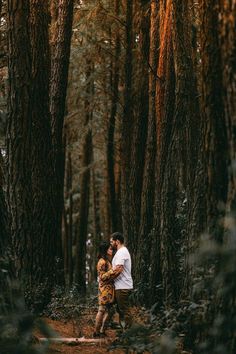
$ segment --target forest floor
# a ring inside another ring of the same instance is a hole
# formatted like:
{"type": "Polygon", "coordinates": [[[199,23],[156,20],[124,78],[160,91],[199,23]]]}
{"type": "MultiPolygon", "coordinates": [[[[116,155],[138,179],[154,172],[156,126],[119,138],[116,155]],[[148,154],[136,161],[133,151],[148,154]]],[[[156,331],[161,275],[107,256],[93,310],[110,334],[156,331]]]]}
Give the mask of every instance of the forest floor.
{"type": "MultiPolygon", "coordinates": [[[[48,326],[55,332],[55,336],[61,338],[78,338],[93,339],[94,326],[95,318],[97,310],[96,307],[88,308],[85,307],[75,318],[54,320],[45,316],[43,319],[48,326]]],[[[46,354],[53,354],[59,353],[64,354],[71,354],[82,353],[86,354],[90,353],[97,354],[107,353],[118,354],[125,353],[125,349],[110,349],[111,345],[117,340],[117,330],[106,329],[106,339],[97,340],[96,343],[51,343],[48,348],[46,354]]],[[[132,309],[136,324],[137,323],[142,324],[145,320],[139,308],[134,308],[132,309]]],[[[42,339],[43,335],[37,331],[36,337],[42,339]]],[[[118,316],[116,313],[113,320],[118,323],[118,316]]]]}

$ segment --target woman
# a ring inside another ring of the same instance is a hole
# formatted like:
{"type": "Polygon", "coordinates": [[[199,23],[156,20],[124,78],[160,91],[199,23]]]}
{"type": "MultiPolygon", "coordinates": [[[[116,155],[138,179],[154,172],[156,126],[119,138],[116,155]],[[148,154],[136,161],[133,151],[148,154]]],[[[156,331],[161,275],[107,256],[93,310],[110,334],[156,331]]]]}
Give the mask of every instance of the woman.
{"type": "Polygon", "coordinates": [[[99,285],[99,290],[98,299],[99,305],[98,312],[96,316],[95,331],[93,337],[102,337],[105,335],[104,328],[105,323],[109,315],[110,310],[114,301],[114,286],[113,279],[115,276],[115,272],[112,268],[111,261],[113,253],[112,249],[107,241],[105,241],[100,244],[99,251],[99,260],[97,264],[97,268],[99,285]]]}

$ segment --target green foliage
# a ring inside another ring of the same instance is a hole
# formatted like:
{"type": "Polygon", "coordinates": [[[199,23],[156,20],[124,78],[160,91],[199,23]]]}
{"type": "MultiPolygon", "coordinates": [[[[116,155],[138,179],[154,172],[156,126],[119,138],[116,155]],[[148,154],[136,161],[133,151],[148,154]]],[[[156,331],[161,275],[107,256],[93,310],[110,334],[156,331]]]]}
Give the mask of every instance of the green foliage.
{"type": "Polygon", "coordinates": [[[43,310],[47,305],[49,302],[51,298],[51,294],[49,290],[51,286],[48,286],[48,282],[45,276],[45,282],[32,286],[28,286],[26,283],[25,286],[24,297],[28,308],[32,311],[36,313],[41,314],[43,310]]]}
{"type": "Polygon", "coordinates": [[[33,354],[44,353],[47,348],[47,344],[39,344],[34,336],[34,330],[38,330],[47,337],[51,337],[52,335],[50,328],[41,320],[37,320],[35,316],[27,309],[21,286],[21,284],[15,279],[14,274],[13,260],[11,254],[7,248],[5,248],[4,255],[0,257],[0,290],[1,288],[0,297],[0,354],[33,354]]]}
{"type": "Polygon", "coordinates": [[[148,328],[144,326],[140,325],[134,325],[123,334],[122,334],[120,338],[111,345],[110,349],[118,348],[122,349],[126,349],[133,350],[138,353],[141,353],[149,348],[150,344],[150,333],[148,328]]]}
{"type": "Polygon", "coordinates": [[[199,255],[202,263],[204,265],[205,273],[202,281],[196,287],[196,292],[203,293],[202,288],[204,290],[207,307],[206,315],[203,321],[204,331],[202,334],[203,339],[198,346],[201,353],[216,353],[220,353],[231,354],[236,352],[236,309],[235,305],[236,297],[236,232],[235,217],[231,215],[226,217],[224,221],[224,225],[228,229],[226,230],[223,244],[220,244],[207,237],[203,240],[199,255]]]}
{"type": "Polygon", "coordinates": [[[179,353],[178,348],[178,344],[177,340],[171,331],[167,331],[162,335],[156,333],[151,326],[146,326],[138,324],[135,324],[123,334],[121,335],[119,339],[112,343],[110,350],[117,348],[125,350],[126,353],[132,352],[139,354],[143,353],[168,354],[172,354],[179,353]]]}
{"type": "Polygon", "coordinates": [[[149,324],[142,326],[135,326],[120,337],[118,342],[114,343],[112,347],[117,347],[129,350],[133,350],[137,353],[143,353],[146,351],[161,354],[182,353],[183,350],[196,354],[232,354],[236,353],[236,281],[236,225],[234,216],[229,216],[224,219],[225,234],[224,243],[219,243],[215,241],[207,235],[203,235],[199,248],[195,253],[193,259],[194,274],[192,295],[191,299],[183,299],[173,308],[168,308],[161,306],[158,300],[147,312],[149,316],[149,324]]]}
{"type": "Polygon", "coordinates": [[[71,289],[67,291],[62,287],[58,287],[54,289],[52,296],[51,301],[48,305],[43,314],[46,316],[51,318],[55,320],[77,318],[81,311],[81,309],[84,305],[84,300],[78,292],[76,287],[72,287],[71,289]]]}
{"type": "Polygon", "coordinates": [[[1,298],[0,330],[0,342],[1,354],[31,354],[44,353],[46,349],[46,345],[39,345],[33,334],[36,328],[40,329],[41,332],[49,334],[49,328],[41,321],[36,321],[35,317],[26,309],[25,302],[20,289],[19,283],[15,281],[10,281],[8,278],[8,293],[10,297],[6,299],[3,295],[1,298]]]}

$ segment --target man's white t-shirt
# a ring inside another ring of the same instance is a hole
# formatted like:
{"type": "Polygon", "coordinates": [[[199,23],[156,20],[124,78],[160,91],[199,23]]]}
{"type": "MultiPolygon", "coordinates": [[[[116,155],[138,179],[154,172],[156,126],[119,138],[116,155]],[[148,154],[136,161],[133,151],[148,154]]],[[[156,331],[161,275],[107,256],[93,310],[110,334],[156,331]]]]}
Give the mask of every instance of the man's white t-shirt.
{"type": "Polygon", "coordinates": [[[115,288],[116,290],[121,289],[133,289],[133,282],[131,274],[131,259],[130,254],[128,250],[125,246],[122,246],[116,253],[112,260],[112,267],[114,268],[118,265],[123,265],[124,267],[123,271],[122,272],[114,281],[115,288]]]}

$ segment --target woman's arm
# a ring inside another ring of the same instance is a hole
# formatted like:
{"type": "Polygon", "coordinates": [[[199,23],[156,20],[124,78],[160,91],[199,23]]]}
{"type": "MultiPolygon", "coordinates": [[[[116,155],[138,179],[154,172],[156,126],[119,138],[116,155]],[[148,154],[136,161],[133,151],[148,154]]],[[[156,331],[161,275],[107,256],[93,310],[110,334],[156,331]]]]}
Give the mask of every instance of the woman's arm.
{"type": "Polygon", "coordinates": [[[109,271],[106,271],[106,261],[103,259],[99,261],[97,266],[98,276],[100,280],[105,281],[111,281],[117,277],[121,273],[123,269],[121,271],[120,267],[117,267],[114,269],[111,268],[109,271]]]}
{"type": "Polygon", "coordinates": [[[99,275],[101,280],[103,281],[108,280],[112,280],[119,276],[123,270],[123,266],[116,266],[116,268],[112,269],[111,269],[108,271],[100,275],[99,275]]]}

